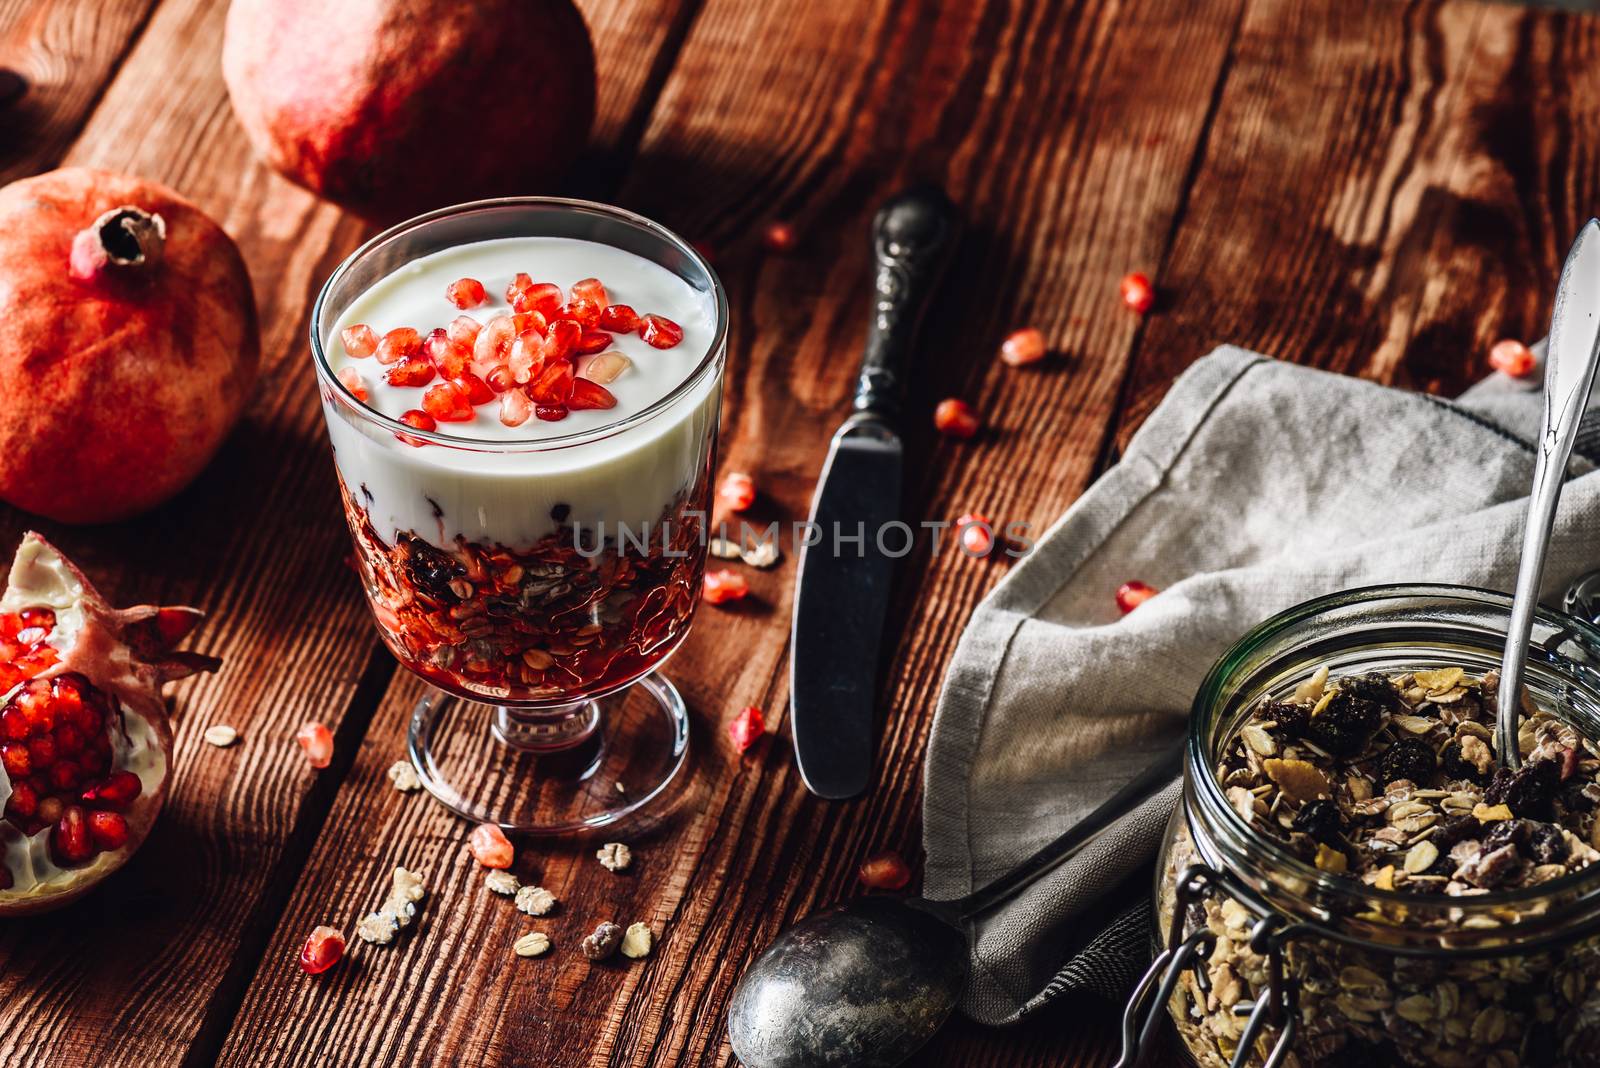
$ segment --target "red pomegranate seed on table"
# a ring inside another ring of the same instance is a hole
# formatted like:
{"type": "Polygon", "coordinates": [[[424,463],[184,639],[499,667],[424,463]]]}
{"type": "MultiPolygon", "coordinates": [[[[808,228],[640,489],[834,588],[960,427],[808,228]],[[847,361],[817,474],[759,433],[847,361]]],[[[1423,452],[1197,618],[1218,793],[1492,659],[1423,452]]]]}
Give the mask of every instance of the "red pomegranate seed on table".
{"type": "Polygon", "coordinates": [[[604,310],[608,305],[608,295],[603,284],[596,278],[586,278],[573,284],[570,291],[571,297],[576,300],[583,300],[593,304],[599,309],[604,310]]]}
{"type": "Polygon", "coordinates": [[[435,377],[436,369],[433,363],[421,355],[404,360],[392,366],[385,376],[391,385],[402,387],[419,387],[425,385],[435,377]]]}
{"type": "Polygon", "coordinates": [[[507,364],[502,364],[494,367],[484,376],[485,380],[496,393],[503,393],[517,385],[516,377],[507,364]]]}
{"type": "Polygon", "coordinates": [[[719,569],[705,573],[703,597],[706,602],[712,604],[721,604],[744,598],[749,592],[748,582],[742,574],[726,569],[719,569]]]}
{"type": "Polygon", "coordinates": [[[637,329],[640,337],[648,344],[659,349],[667,349],[675,346],[682,341],[684,334],[681,326],[671,320],[657,314],[648,314],[643,316],[637,329]]]}
{"type": "Polygon", "coordinates": [[[1491,348],[1488,359],[1491,367],[1502,374],[1517,378],[1525,377],[1532,373],[1538,361],[1530,348],[1519,340],[1511,339],[1502,339],[1491,348]]]}
{"type": "Polygon", "coordinates": [[[596,354],[608,348],[612,340],[611,336],[607,333],[599,331],[585,331],[581,335],[575,347],[577,354],[586,355],[596,354]]]}
{"type": "Polygon", "coordinates": [[[616,333],[633,333],[639,325],[639,317],[631,306],[624,304],[615,304],[603,307],[598,324],[601,329],[616,333]]]}
{"type": "Polygon", "coordinates": [[[503,424],[513,427],[519,426],[526,422],[532,413],[532,404],[523,390],[519,388],[509,388],[500,395],[500,419],[503,424]]]}
{"type": "Polygon", "coordinates": [[[473,348],[478,335],[482,329],[482,325],[474,317],[462,315],[451,320],[446,329],[448,335],[453,342],[469,350],[473,348]]]}
{"type": "Polygon", "coordinates": [[[559,421],[566,418],[570,410],[563,404],[549,405],[535,405],[534,414],[537,419],[550,422],[559,421]]]}
{"type": "Polygon", "coordinates": [[[536,404],[550,406],[566,404],[572,392],[573,384],[575,380],[572,365],[564,361],[559,361],[543,368],[538,377],[528,387],[528,395],[536,404]]]}
{"type": "Polygon", "coordinates": [[[421,336],[415,328],[401,327],[392,330],[385,334],[376,349],[376,356],[379,362],[386,364],[394,364],[420,353],[422,342],[421,336]]]}
{"type": "Polygon", "coordinates": [[[858,874],[861,882],[870,888],[893,891],[904,889],[910,881],[911,871],[905,860],[897,852],[885,851],[868,858],[860,867],[858,874]]]}
{"type": "Polygon", "coordinates": [[[775,221],[768,224],[765,228],[762,235],[763,245],[770,251],[781,254],[791,251],[797,243],[796,231],[792,224],[785,221],[775,221]]]}
{"type": "Polygon", "coordinates": [[[758,492],[752,476],[742,472],[728,472],[718,484],[715,497],[733,511],[740,512],[750,507],[755,501],[758,492]]]}
{"type": "Polygon", "coordinates": [[[88,833],[95,846],[102,851],[117,849],[126,844],[128,837],[128,828],[124,817],[116,812],[102,811],[92,811],[87,814],[88,833]]]}
{"type": "Polygon", "coordinates": [[[1148,276],[1139,272],[1126,274],[1120,283],[1120,296],[1124,305],[1137,314],[1143,315],[1151,309],[1155,302],[1155,290],[1148,276]]]}
{"type": "Polygon", "coordinates": [[[88,860],[95,853],[95,846],[89,834],[84,809],[77,805],[68,805],[63,808],[49,840],[52,855],[57,862],[64,865],[78,864],[88,860]]]}
{"type": "Polygon", "coordinates": [[[498,825],[490,823],[483,823],[474,828],[469,836],[468,847],[473,856],[482,867],[501,870],[510,868],[514,859],[514,849],[512,844],[498,825]]]}
{"type": "Polygon", "coordinates": [[[364,358],[372,356],[379,346],[379,338],[375,331],[367,324],[354,324],[341,331],[341,341],[347,354],[353,358],[364,358]]]}
{"type": "Polygon", "coordinates": [[[568,359],[573,353],[582,335],[582,326],[569,319],[557,319],[550,324],[541,353],[542,358],[546,364],[568,359]]]}
{"type": "Polygon", "coordinates": [[[971,556],[980,557],[986,556],[992,551],[994,544],[994,527],[985,516],[975,513],[967,513],[958,518],[955,525],[958,532],[963,550],[971,556]]]}
{"type": "Polygon", "coordinates": [[[457,386],[452,382],[446,381],[429,387],[423,397],[423,409],[437,420],[442,422],[453,421],[469,421],[474,417],[475,411],[464,390],[457,386]]]}
{"type": "Polygon", "coordinates": [[[458,308],[465,310],[479,306],[487,301],[487,292],[482,283],[472,278],[463,278],[449,284],[446,290],[446,298],[458,308]]]}
{"type": "Polygon", "coordinates": [[[949,398],[940,402],[935,410],[934,421],[936,428],[942,433],[948,436],[966,439],[973,437],[979,429],[979,421],[975,412],[964,400],[949,398]]]}
{"type": "Polygon", "coordinates": [[[464,392],[470,404],[475,406],[487,403],[495,399],[496,393],[482,378],[471,372],[466,372],[453,379],[454,384],[464,392]]]}
{"type": "Polygon", "coordinates": [[[296,734],[296,740],[303,750],[308,763],[314,768],[320,769],[328,767],[332,759],[334,744],[333,737],[329,729],[323,723],[311,721],[301,725],[296,734]]]}
{"type": "Polygon", "coordinates": [[[1127,614],[1157,594],[1158,590],[1141,581],[1134,580],[1121,584],[1116,593],[1116,602],[1119,609],[1123,614],[1127,614]]]}
{"type": "Polygon", "coordinates": [[[336,373],[336,377],[357,400],[364,403],[369,400],[369,394],[359,372],[349,365],[339,369],[336,373]]]}
{"type": "Polygon", "coordinates": [[[1029,327],[1013,331],[1002,343],[1000,354],[1002,361],[1011,366],[1026,366],[1042,360],[1046,354],[1045,340],[1041,332],[1035,328],[1029,327]]]}
{"type": "Polygon", "coordinates": [[[336,928],[323,925],[313,929],[300,951],[298,959],[300,967],[308,974],[316,975],[327,971],[341,959],[346,945],[344,935],[336,928]]]}
{"type": "Polygon", "coordinates": [[[728,732],[733,743],[738,752],[745,753],[765,732],[764,718],[760,708],[753,706],[747,706],[728,724],[728,732]]]}
{"type": "Polygon", "coordinates": [[[142,789],[142,783],[138,776],[131,771],[120,770],[113,773],[102,782],[84,791],[81,797],[83,803],[95,808],[106,808],[118,811],[127,809],[139,795],[142,789]]]}
{"type": "Polygon", "coordinates": [[[617,402],[615,396],[602,385],[587,379],[575,378],[571,384],[569,398],[566,403],[570,410],[600,410],[613,408],[617,402]]]}

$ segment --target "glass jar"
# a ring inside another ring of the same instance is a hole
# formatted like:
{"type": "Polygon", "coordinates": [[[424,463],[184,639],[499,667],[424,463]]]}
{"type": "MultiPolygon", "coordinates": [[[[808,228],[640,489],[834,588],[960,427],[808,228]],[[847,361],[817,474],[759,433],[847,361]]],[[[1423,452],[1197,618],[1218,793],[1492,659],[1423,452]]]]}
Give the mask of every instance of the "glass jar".
{"type": "MultiPolygon", "coordinates": [[[[1213,770],[1243,721],[1264,697],[1283,698],[1324,664],[1334,676],[1455,666],[1479,675],[1498,668],[1509,615],[1509,597],[1466,587],[1395,585],[1355,590],[1308,602],[1258,625],[1221,658],[1199,689],[1190,720],[1182,799],[1169,824],[1155,880],[1158,956],[1127,1009],[1123,1066],[1137,1063],[1167,1007],[1189,1059],[1204,1068],[1435,1065],[1446,1067],[1600,1066],[1600,864],[1524,889],[1453,897],[1384,890],[1319,870],[1251,828],[1230,805],[1213,770]]],[[[1526,681],[1530,698],[1590,739],[1600,738],[1600,629],[1558,612],[1541,611],[1535,623],[1526,681]]]]}

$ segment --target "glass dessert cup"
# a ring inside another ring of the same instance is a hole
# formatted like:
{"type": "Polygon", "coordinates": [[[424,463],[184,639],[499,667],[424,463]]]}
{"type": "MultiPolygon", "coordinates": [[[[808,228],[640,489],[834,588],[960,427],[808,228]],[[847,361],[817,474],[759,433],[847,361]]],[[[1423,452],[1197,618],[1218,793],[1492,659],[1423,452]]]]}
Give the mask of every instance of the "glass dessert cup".
{"type": "MultiPolygon", "coordinates": [[[[1389,889],[1314,866],[1245,821],[1214,770],[1263,698],[1282,700],[1326,664],[1334,677],[1458,667],[1477,677],[1499,666],[1510,598],[1465,587],[1385,585],[1308,602],[1260,625],[1224,655],[1201,686],[1191,717],[1182,799],[1168,827],[1155,875],[1156,960],[1129,1006],[1124,1028],[1126,1064],[1135,1047],[1147,1047],[1160,1016],[1170,1014],[1186,1062],[1203,1066],[1454,1065],[1582,1066],[1600,1064],[1600,862],[1515,889],[1448,894],[1389,889]]],[[[1600,735],[1600,629],[1560,613],[1542,611],[1536,621],[1526,683],[1531,701],[1589,740],[1600,735]]],[[[1592,743],[1582,744],[1584,760],[1597,755],[1592,743]]],[[[1432,835],[1424,819],[1418,841],[1432,835]]]]}
{"type": "Polygon", "coordinates": [[[726,298],[710,266],[687,243],[649,220],[609,206],[549,198],[507,198],[444,209],[395,226],[358,249],[329,277],[312,312],[312,348],[345,511],[363,586],[381,638],[400,663],[432,684],[411,717],[407,746],[422,782],[440,802],[463,817],[527,834],[572,832],[613,823],[661,797],[687,762],[689,717],[676,688],[656,671],[686,636],[698,603],[707,554],[705,526],[718,424],[727,320],[726,298]],[[423,257],[479,242],[522,237],[590,242],[622,251],[672,273],[705,307],[709,340],[680,384],[648,405],[605,413],[568,433],[560,422],[545,437],[457,436],[409,426],[357,400],[336,374],[327,346],[337,347],[341,317],[375,285],[423,257]]]}

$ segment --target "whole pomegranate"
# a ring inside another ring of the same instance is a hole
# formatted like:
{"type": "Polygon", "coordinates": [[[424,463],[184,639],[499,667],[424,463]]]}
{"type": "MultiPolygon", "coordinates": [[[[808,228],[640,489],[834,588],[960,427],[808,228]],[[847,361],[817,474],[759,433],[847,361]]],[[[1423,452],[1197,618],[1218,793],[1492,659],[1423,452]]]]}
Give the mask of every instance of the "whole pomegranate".
{"type": "Polygon", "coordinates": [[[585,144],[596,102],[594,53],[583,18],[568,0],[232,0],[226,24],[222,67],[235,113],[259,154],[287,178],[369,219],[394,219],[480,197],[543,191],[585,144]]]}
{"type": "Polygon", "coordinates": [[[69,560],[31,531],[20,544],[0,606],[0,883],[0,917],[55,908],[82,894],[123,864],[144,841],[162,806],[170,779],[172,740],[161,684],[220,664],[214,657],[170,651],[203,617],[197,609],[144,606],[114,611],[69,560]]]}
{"type": "Polygon", "coordinates": [[[238,417],[253,383],[260,353],[255,304],[245,266],[231,238],[197,207],[155,182],[82,168],[67,168],[12,183],[0,190],[0,387],[7,401],[0,409],[0,498],[26,510],[65,522],[104,522],[145,511],[183,489],[209,461],[238,417]]]}

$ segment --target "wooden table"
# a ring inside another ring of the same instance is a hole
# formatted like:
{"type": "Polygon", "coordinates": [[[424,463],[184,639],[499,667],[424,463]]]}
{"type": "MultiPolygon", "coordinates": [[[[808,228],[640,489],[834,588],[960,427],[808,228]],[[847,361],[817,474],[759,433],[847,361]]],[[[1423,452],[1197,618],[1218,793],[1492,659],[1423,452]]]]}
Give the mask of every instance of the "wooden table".
{"type": "MultiPolygon", "coordinates": [[[[1185,365],[1222,340],[1286,358],[1450,394],[1478,374],[1496,337],[1538,337],[1565,244],[1600,202],[1600,21],[1470,2],[1309,0],[856,0],[588,0],[601,63],[601,112],[592,147],[565,190],[645,211],[711,248],[733,295],[723,466],[755,472],[776,516],[803,518],[829,432],[844,412],[867,309],[866,225],[878,201],[911,179],[938,178],[963,206],[971,226],[921,350],[911,412],[960,394],[982,411],[989,429],[970,444],[939,439],[924,417],[911,425],[909,507],[919,519],[978,510],[1044,527],[1077,497],[1185,365]],[[1041,327],[1057,353],[1037,370],[1009,370],[992,357],[1001,336],[1022,323],[1041,327]],[[1118,304],[1117,279],[1135,268],[1158,279],[1162,303],[1142,320],[1118,304]],[[773,218],[794,221],[800,246],[783,257],[763,252],[759,231],[773,218]]],[[[225,671],[178,687],[177,783],[163,822],[135,861],[91,899],[60,914],[0,925],[0,1055],[7,1064],[728,1064],[724,1009],[743,964],[785,924],[854,888],[857,864],[885,847],[918,857],[922,752],[943,670],[968,612],[1004,570],[951,555],[913,558],[895,600],[876,788],[860,801],[823,804],[802,789],[784,733],[738,759],[720,727],[743,704],[760,704],[782,731],[793,560],[757,577],[746,608],[705,612],[671,670],[696,713],[697,802],[663,831],[633,843],[639,860],[625,879],[600,869],[590,842],[525,848],[523,866],[567,904],[550,925],[561,951],[539,962],[511,958],[524,918],[485,895],[460,822],[424,797],[398,795],[384,778],[421,685],[382,651],[345,561],[349,551],[304,340],[312,295],[367,229],[258,166],[231,116],[217,63],[225,5],[213,0],[0,0],[0,62],[28,73],[35,90],[0,126],[5,180],[70,162],[161,178],[202,203],[236,236],[253,271],[264,331],[264,376],[248,419],[197,485],[153,515],[111,528],[44,528],[118,599],[198,603],[213,613],[201,644],[226,658],[225,671]],[[354,926],[397,861],[426,870],[432,891],[416,936],[396,951],[361,947],[336,971],[312,980],[293,961],[312,925],[354,926]],[[572,950],[586,924],[649,919],[664,935],[646,963],[592,967],[572,950]],[[329,722],[339,743],[333,767],[312,772],[291,739],[305,719],[329,722]],[[200,740],[218,722],[239,727],[243,744],[221,751],[200,740]]],[[[939,1066],[1107,1065],[1113,1057],[1111,1015],[1092,1001],[1073,1001],[1005,1034],[954,1023],[925,1061],[939,1066]]],[[[5,545],[34,520],[0,509],[5,545]]]]}

